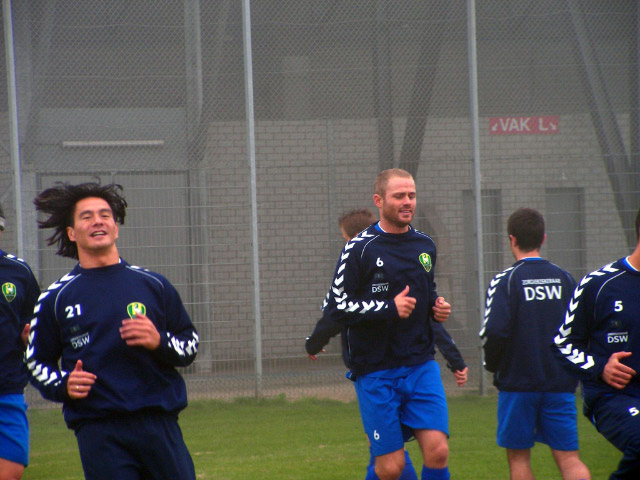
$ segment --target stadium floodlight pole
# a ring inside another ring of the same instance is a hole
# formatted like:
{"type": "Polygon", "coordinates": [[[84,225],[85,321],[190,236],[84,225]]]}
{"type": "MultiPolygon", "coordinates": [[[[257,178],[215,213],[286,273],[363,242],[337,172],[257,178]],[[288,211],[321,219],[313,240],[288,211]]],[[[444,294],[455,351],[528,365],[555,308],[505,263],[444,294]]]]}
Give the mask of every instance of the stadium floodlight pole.
{"type": "MultiPolygon", "coordinates": [[[[467,0],[467,19],[468,53],[471,129],[474,170],[473,168],[476,230],[478,299],[480,323],[481,329],[483,321],[485,287],[484,282],[484,256],[483,235],[481,181],[479,127],[478,89],[477,66],[476,24],[475,0],[467,0]]],[[[478,340],[480,359],[479,371],[480,375],[480,392],[482,396],[486,393],[484,369],[482,363],[482,349],[478,340]]]]}
{"type": "Polygon", "coordinates": [[[260,281],[258,238],[257,193],[255,142],[255,130],[253,84],[251,34],[250,0],[242,0],[242,15],[245,81],[245,90],[247,153],[250,169],[252,229],[252,257],[254,284],[255,348],[255,394],[257,398],[262,395],[262,355],[260,281]]]}
{"type": "Polygon", "coordinates": [[[18,256],[24,257],[23,221],[21,174],[19,142],[16,85],[15,56],[13,38],[13,33],[11,7],[11,0],[3,0],[3,19],[5,38],[5,51],[7,74],[8,104],[10,139],[10,152],[14,174],[14,191],[16,214],[17,242],[17,248],[18,256]]]}

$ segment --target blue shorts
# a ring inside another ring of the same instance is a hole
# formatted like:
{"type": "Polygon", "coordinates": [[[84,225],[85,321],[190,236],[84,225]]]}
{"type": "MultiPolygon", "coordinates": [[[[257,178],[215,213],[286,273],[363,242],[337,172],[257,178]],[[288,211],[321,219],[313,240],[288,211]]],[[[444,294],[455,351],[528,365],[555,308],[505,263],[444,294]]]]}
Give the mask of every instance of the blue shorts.
{"type": "Polygon", "coordinates": [[[434,361],[429,361],[423,364],[411,367],[403,367],[394,371],[402,371],[402,375],[394,378],[370,374],[358,377],[355,384],[364,430],[371,444],[371,451],[374,456],[384,455],[404,448],[404,443],[407,439],[407,430],[425,429],[442,431],[448,436],[448,414],[446,400],[438,363],[434,361]]]}
{"type": "Polygon", "coordinates": [[[609,441],[617,448],[623,452],[632,451],[640,452],[640,398],[622,394],[613,394],[601,398],[594,404],[592,420],[597,430],[609,441]]]}
{"type": "Polygon", "coordinates": [[[27,408],[23,394],[0,395],[0,457],[6,460],[26,466],[28,465],[29,449],[29,428],[26,414],[27,408]]]}
{"type": "Polygon", "coordinates": [[[195,480],[195,472],[192,460],[184,441],[176,417],[170,414],[151,412],[136,412],[129,414],[88,421],[84,422],[75,432],[79,447],[80,456],[86,480],[113,480],[168,479],[195,480]]]}
{"type": "Polygon", "coordinates": [[[578,451],[577,412],[574,393],[539,392],[510,392],[500,391],[498,399],[498,415],[497,444],[503,448],[512,449],[531,449],[536,441],[546,444],[552,449],[562,451],[578,451]]]}

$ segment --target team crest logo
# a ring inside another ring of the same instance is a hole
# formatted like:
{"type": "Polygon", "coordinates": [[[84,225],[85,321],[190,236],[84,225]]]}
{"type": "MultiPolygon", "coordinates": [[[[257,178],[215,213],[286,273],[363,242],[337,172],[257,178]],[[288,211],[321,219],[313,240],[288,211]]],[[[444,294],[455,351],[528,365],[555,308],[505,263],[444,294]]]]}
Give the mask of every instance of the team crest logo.
{"type": "Polygon", "coordinates": [[[12,302],[15,299],[16,295],[16,287],[13,283],[7,282],[2,285],[1,289],[3,294],[8,303],[12,302]]]}
{"type": "Polygon", "coordinates": [[[419,260],[424,269],[428,272],[430,272],[432,268],[432,261],[430,255],[426,253],[421,253],[419,257],[419,260]]]}
{"type": "Polygon", "coordinates": [[[127,312],[130,318],[132,319],[136,317],[136,314],[146,315],[146,309],[145,305],[139,302],[133,302],[128,305],[127,306],[127,312]]]}

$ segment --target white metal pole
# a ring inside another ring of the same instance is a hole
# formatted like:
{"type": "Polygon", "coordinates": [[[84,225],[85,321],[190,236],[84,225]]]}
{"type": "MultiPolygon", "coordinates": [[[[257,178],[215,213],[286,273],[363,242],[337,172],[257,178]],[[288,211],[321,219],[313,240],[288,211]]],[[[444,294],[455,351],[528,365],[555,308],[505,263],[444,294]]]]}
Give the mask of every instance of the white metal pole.
{"type": "Polygon", "coordinates": [[[17,106],[16,76],[11,7],[11,0],[3,0],[3,18],[5,38],[5,50],[7,74],[8,98],[9,127],[10,133],[10,152],[14,174],[14,192],[16,215],[17,243],[17,252],[19,257],[24,257],[22,189],[20,158],[19,141],[19,130],[17,106]]]}
{"type": "MultiPolygon", "coordinates": [[[[475,6],[475,0],[467,0],[467,9],[468,59],[469,74],[471,128],[473,159],[474,168],[473,168],[476,228],[477,239],[476,244],[476,252],[478,276],[478,299],[480,323],[479,330],[482,326],[483,320],[485,287],[484,282],[484,256],[482,210],[481,167],[479,132],[478,82],[477,73],[476,23],[475,6]]],[[[478,344],[481,360],[479,365],[480,379],[480,393],[484,395],[486,390],[484,369],[482,363],[482,351],[479,341],[478,344]]]]}
{"type": "Polygon", "coordinates": [[[256,163],[255,146],[255,130],[253,84],[252,59],[251,30],[250,0],[243,0],[242,5],[245,88],[247,151],[250,169],[250,177],[252,229],[252,254],[254,290],[255,340],[255,371],[256,379],[255,392],[256,396],[260,396],[262,392],[262,346],[261,323],[260,278],[258,232],[256,163]]]}

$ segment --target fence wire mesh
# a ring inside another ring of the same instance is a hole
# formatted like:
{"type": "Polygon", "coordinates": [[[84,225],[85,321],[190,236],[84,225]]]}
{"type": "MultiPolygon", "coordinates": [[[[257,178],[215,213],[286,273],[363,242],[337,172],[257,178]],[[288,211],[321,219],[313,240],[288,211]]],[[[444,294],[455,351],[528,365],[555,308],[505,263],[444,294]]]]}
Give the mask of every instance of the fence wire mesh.
{"type": "MultiPolygon", "coordinates": [[[[201,347],[195,364],[186,371],[190,395],[229,398],[253,393],[353,397],[353,389],[343,375],[339,340],[332,341],[319,361],[312,363],[304,353],[304,339],[314,327],[343,242],[336,221],[348,209],[372,206],[373,179],[382,168],[401,167],[413,173],[418,187],[418,211],[413,225],[433,236],[438,247],[437,288],[454,306],[447,326],[470,367],[469,391],[480,389],[482,371],[478,333],[482,315],[478,297],[477,231],[475,226],[474,161],[480,161],[484,281],[512,263],[505,232],[506,217],[518,206],[536,207],[546,216],[548,240],[542,254],[578,277],[627,253],[636,240],[632,222],[638,207],[639,6],[635,0],[478,1],[475,10],[480,157],[474,158],[471,134],[469,24],[467,3],[447,0],[262,0],[250,2],[257,204],[251,205],[251,171],[248,157],[242,1],[109,1],[13,2],[11,18],[3,18],[4,32],[11,21],[16,89],[10,92],[5,61],[1,66],[0,199],[9,220],[2,249],[20,253],[33,267],[43,289],[74,266],[57,256],[37,227],[32,198],[54,182],[102,181],[122,184],[130,206],[118,243],[122,258],[166,275],[177,287],[200,333],[201,347]],[[11,125],[18,125],[19,172],[11,166],[11,125]],[[260,305],[259,355],[256,359],[255,285],[260,305]],[[19,106],[15,123],[7,107],[14,98],[19,106]],[[16,229],[18,212],[23,223],[22,243],[16,229]],[[252,256],[254,232],[258,240],[258,259],[252,256]],[[16,207],[16,188],[20,189],[23,205],[16,207]],[[258,261],[260,276],[255,278],[253,261],[258,261]],[[251,219],[256,207],[257,230],[251,219]]],[[[445,385],[452,394],[456,386],[443,367],[445,385]]]]}

